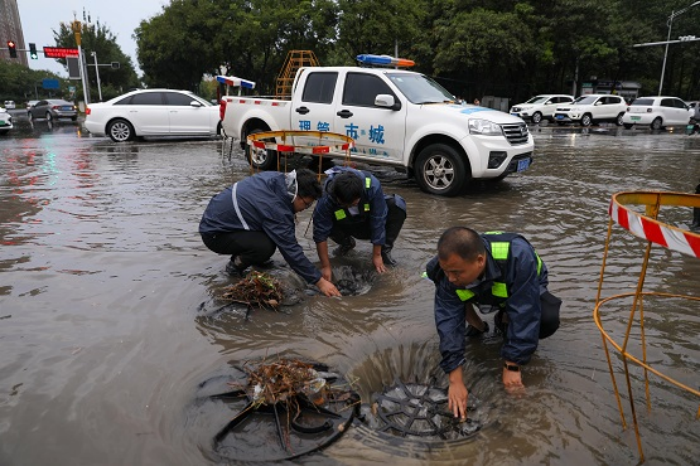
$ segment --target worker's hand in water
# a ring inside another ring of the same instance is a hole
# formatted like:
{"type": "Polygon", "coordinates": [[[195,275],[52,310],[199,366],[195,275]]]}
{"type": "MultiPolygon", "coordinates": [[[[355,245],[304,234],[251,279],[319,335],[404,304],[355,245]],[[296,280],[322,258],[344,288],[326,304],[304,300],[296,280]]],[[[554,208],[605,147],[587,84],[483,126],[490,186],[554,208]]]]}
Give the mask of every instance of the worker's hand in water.
{"type": "Polygon", "coordinates": [[[373,264],[377,272],[377,273],[381,274],[387,271],[382,258],[381,255],[374,255],[372,259],[373,264]]]}
{"type": "Polygon", "coordinates": [[[340,298],[341,294],[334,284],[325,278],[321,278],[316,285],[325,296],[332,297],[336,296],[340,298]]]}

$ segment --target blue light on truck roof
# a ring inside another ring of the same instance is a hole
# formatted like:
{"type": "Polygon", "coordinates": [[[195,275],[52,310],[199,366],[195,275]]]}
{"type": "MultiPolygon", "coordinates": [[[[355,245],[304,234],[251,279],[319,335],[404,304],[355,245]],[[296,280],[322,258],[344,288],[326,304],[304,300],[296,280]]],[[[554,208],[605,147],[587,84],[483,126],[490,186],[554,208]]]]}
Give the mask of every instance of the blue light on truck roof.
{"type": "Polygon", "coordinates": [[[372,65],[395,66],[406,67],[415,66],[415,61],[401,58],[393,57],[386,55],[359,54],[356,58],[357,61],[363,64],[372,65]]]}
{"type": "Polygon", "coordinates": [[[230,77],[218,75],[216,78],[218,82],[226,84],[230,86],[236,87],[240,87],[244,88],[253,89],[255,88],[255,82],[232,76],[230,77]]]}

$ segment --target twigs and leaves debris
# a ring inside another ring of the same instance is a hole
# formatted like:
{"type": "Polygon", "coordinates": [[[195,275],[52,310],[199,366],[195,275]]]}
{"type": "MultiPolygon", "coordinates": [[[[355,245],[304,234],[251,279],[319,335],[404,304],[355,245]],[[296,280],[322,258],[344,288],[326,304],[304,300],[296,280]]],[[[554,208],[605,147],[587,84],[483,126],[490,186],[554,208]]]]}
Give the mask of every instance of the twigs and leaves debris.
{"type": "Polygon", "coordinates": [[[286,359],[282,358],[274,362],[243,366],[243,370],[248,374],[247,383],[229,382],[230,386],[248,398],[249,403],[245,410],[271,410],[275,414],[280,440],[287,451],[291,451],[290,434],[291,430],[309,434],[323,432],[333,428],[334,420],[341,417],[337,412],[338,404],[345,406],[357,406],[360,402],[359,396],[346,384],[333,385],[341,376],[330,372],[325,365],[308,363],[297,359],[286,359]],[[315,416],[309,417],[311,413],[320,417],[321,424],[311,425],[307,423],[315,416]],[[328,406],[333,403],[333,409],[328,406]]]}
{"type": "Polygon", "coordinates": [[[272,310],[277,310],[283,299],[282,285],[279,281],[268,274],[263,272],[253,271],[237,283],[225,288],[220,298],[227,301],[245,304],[249,308],[262,308],[272,310]]]}

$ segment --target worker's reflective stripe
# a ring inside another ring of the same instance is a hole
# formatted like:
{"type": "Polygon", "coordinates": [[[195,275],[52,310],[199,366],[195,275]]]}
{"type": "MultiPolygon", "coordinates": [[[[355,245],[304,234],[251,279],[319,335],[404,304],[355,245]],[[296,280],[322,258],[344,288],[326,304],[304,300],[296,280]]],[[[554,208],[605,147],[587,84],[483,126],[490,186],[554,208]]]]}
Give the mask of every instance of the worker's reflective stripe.
{"type": "Polygon", "coordinates": [[[506,288],[506,283],[502,282],[494,282],[493,286],[492,287],[492,294],[497,297],[506,298],[508,297],[507,286],[506,288]]]}
{"type": "Polygon", "coordinates": [[[250,229],[248,225],[245,221],[238,205],[236,191],[237,193],[237,183],[235,183],[232,188],[232,199],[235,211],[238,218],[242,225],[245,230],[250,230],[250,229]]]}
{"type": "Polygon", "coordinates": [[[370,177],[366,177],[365,181],[366,187],[366,189],[369,189],[371,186],[371,179],[370,177]]]}
{"type": "Polygon", "coordinates": [[[364,210],[365,212],[369,212],[370,210],[370,204],[364,204],[364,210]]]}
{"type": "Polygon", "coordinates": [[[459,289],[455,291],[461,301],[467,301],[472,298],[475,294],[471,291],[462,289],[459,289]]]}
{"type": "Polygon", "coordinates": [[[346,218],[346,214],[344,210],[342,209],[335,211],[335,217],[338,221],[342,220],[346,218]]]}
{"type": "Polygon", "coordinates": [[[492,255],[495,260],[507,260],[510,246],[510,242],[491,242],[492,255]]]}

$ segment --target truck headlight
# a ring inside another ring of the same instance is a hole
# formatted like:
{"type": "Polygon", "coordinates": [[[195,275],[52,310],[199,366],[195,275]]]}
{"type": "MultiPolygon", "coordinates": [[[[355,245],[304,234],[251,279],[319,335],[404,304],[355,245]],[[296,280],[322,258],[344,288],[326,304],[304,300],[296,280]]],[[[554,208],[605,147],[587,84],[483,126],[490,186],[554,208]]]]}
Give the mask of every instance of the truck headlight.
{"type": "Polygon", "coordinates": [[[468,125],[469,131],[474,134],[479,134],[489,136],[500,136],[503,134],[500,126],[494,123],[487,120],[479,119],[470,119],[468,125]]]}

